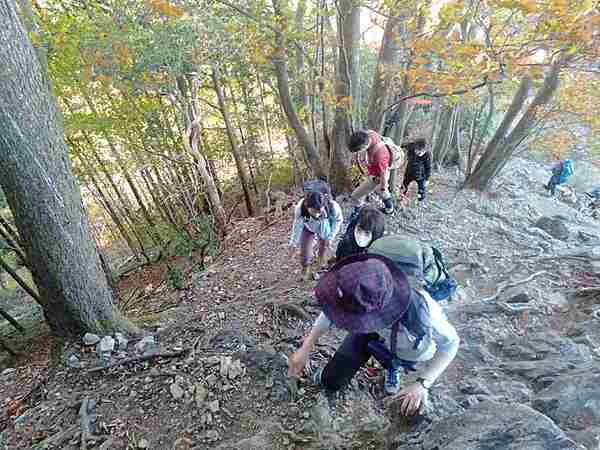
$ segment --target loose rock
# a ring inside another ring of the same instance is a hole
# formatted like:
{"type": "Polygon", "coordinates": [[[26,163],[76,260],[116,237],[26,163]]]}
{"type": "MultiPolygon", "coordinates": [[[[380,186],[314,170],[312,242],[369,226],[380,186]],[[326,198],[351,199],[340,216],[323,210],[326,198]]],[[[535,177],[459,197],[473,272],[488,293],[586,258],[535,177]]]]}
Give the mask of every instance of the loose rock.
{"type": "Polygon", "coordinates": [[[180,385],[176,383],[172,383],[169,388],[171,393],[171,394],[175,400],[179,400],[180,399],[184,396],[185,392],[181,386],[180,385]]]}
{"type": "Polygon", "coordinates": [[[82,339],[83,344],[88,346],[95,345],[99,342],[100,342],[100,338],[98,335],[91,333],[85,333],[82,339]]]}

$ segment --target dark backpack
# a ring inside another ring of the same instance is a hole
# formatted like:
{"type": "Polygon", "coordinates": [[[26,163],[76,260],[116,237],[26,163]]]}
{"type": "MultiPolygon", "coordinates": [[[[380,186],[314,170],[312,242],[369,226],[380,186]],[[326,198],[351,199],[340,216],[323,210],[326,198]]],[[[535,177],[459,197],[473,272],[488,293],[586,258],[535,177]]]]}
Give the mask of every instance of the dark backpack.
{"type": "Polygon", "coordinates": [[[434,300],[439,301],[447,299],[450,301],[453,294],[456,292],[458,285],[457,281],[449,275],[446,264],[440,251],[436,248],[432,246],[433,255],[434,259],[433,264],[435,264],[437,269],[437,276],[435,281],[425,280],[424,288],[431,296],[434,300]]]}
{"type": "Polygon", "coordinates": [[[312,192],[318,192],[324,195],[326,200],[330,200],[332,197],[331,193],[331,189],[328,183],[324,181],[320,180],[310,180],[303,183],[303,190],[304,196],[312,192]]]}

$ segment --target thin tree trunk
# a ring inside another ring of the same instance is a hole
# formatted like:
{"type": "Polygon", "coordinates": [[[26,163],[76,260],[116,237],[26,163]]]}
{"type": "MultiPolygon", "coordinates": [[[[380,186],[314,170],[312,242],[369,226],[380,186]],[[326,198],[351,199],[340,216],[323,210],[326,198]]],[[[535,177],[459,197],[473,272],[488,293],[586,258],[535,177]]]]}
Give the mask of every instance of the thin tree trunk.
{"type": "Polygon", "coordinates": [[[255,215],[255,202],[250,188],[251,184],[251,179],[237,144],[228,110],[225,103],[224,95],[220,81],[220,77],[217,65],[213,63],[212,70],[212,77],[214,88],[217,94],[220,109],[224,120],[229,141],[242,187],[248,213],[251,217],[255,215]]]}
{"type": "Polygon", "coordinates": [[[34,288],[30,287],[25,280],[23,280],[13,268],[0,256],[0,267],[14,279],[17,284],[35,300],[39,304],[43,306],[43,301],[35,291],[34,288]]]}
{"type": "Polygon", "coordinates": [[[351,55],[357,52],[355,38],[357,32],[353,28],[359,26],[357,11],[358,7],[354,6],[353,0],[339,0],[338,5],[338,38],[339,46],[336,76],[336,108],[334,132],[333,164],[330,168],[330,178],[334,192],[348,192],[353,188],[350,176],[350,165],[346,145],[352,128],[350,111],[352,106],[351,96],[352,92],[352,73],[356,70],[351,64],[357,60],[351,55]]]}
{"type": "Polygon", "coordinates": [[[205,185],[213,216],[215,218],[217,233],[221,238],[225,236],[226,232],[226,214],[221,201],[218,190],[213,177],[208,169],[205,157],[199,149],[200,141],[200,126],[198,121],[194,121],[190,126],[184,139],[184,143],[188,148],[190,153],[198,154],[197,162],[197,166],[205,185]]]}
{"type": "Polygon", "coordinates": [[[524,77],[511,105],[494,137],[487,146],[473,173],[465,181],[464,187],[482,191],[486,189],[491,181],[512,156],[514,152],[531,131],[540,109],[549,102],[558,88],[561,68],[568,60],[557,58],[544,78],[544,82],[536,94],[533,100],[512,130],[507,134],[508,130],[520,112],[531,88],[532,82],[528,76],[524,77]]]}
{"type": "MultiPolygon", "coordinates": [[[[155,223],[145,205],[139,190],[129,173],[111,136],[103,129],[102,134],[107,143],[113,157],[120,168],[121,172],[127,183],[146,221],[150,226],[151,231],[149,235],[156,245],[162,245],[162,240],[157,230],[155,223]]],[[[95,105],[87,91],[82,90],[82,95],[91,111],[96,117],[100,117],[95,105]]]]}
{"type": "Polygon", "coordinates": [[[378,131],[382,128],[385,117],[384,111],[388,106],[391,94],[390,84],[394,73],[393,67],[398,64],[398,60],[400,53],[400,49],[398,40],[401,23],[400,18],[390,16],[387,20],[380,49],[378,62],[372,86],[367,117],[367,124],[368,128],[378,131]]]}
{"type": "Polygon", "coordinates": [[[2,237],[11,248],[10,249],[16,254],[18,259],[20,260],[21,264],[27,266],[27,262],[26,257],[23,251],[20,247],[18,243],[12,237],[7,228],[6,230],[4,224],[8,225],[3,218],[0,224],[0,237],[2,237]]]}
{"type": "MultiPolygon", "coordinates": [[[[278,50],[276,55],[272,59],[276,74],[278,90],[281,104],[291,127],[295,133],[299,143],[303,148],[311,168],[317,178],[325,180],[327,176],[321,162],[318,151],[299,118],[297,111],[293,103],[290,92],[288,67],[285,54],[285,46],[283,36],[279,33],[276,37],[278,50]]],[[[277,18],[284,20],[280,5],[278,0],[273,0],[273,4],[277,18]]]]}

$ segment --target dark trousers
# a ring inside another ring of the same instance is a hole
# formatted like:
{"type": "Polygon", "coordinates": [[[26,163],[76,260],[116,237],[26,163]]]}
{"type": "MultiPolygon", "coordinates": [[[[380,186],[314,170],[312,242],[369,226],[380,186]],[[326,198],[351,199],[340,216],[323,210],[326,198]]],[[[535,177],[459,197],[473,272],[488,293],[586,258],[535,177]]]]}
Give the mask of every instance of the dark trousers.
{"type": "Polygon", "coordinates": [[[368,350],[368,345],[369,341],[379,339],[379,335],[375,333],[367,334],[361,334],[349,333],[344,340],[332,358],[324,368],[321,375],[321,384],[329,390],[336,391],[348,384],[359,369],[370,359],[371,355],[368,350]]]}
{"type": "Polygon", "coordinates": [[[550,179],[546,187],[550,192],[552,196],[554,196],[556,188],[556,186],[560,184],[559,181],[559,177],[555,175],[553,175],[550,179]]]}
{"type": "Polygon", "coordinates": [[[409,185],[414,181],[417,183],[418,187],[418,197],[419,201],[424,200],[426,196],[426,187],[425,189],[426,180],[424,179],[420,179],[404,178],[403,183],[403,192],[405,195],[408,190],[409,185]]]}

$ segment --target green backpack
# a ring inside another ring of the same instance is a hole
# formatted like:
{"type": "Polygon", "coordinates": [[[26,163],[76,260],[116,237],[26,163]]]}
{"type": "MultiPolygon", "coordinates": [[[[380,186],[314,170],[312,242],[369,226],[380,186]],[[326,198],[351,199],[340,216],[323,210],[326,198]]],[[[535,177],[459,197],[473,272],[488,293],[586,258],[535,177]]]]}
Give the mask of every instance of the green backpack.
{"type": "Polygon", "coordinates": [[[386,257],[393,261],[407,275],[412,288],[425,288],[435,300],[442,300],[448,298],[455,292],[457,285],[456,281],[449,275],[446,264],[440,251],[434,247],[416,240],[390,234],[374,241],[368,249],[368,253],[378,254],[386,257]]]}

